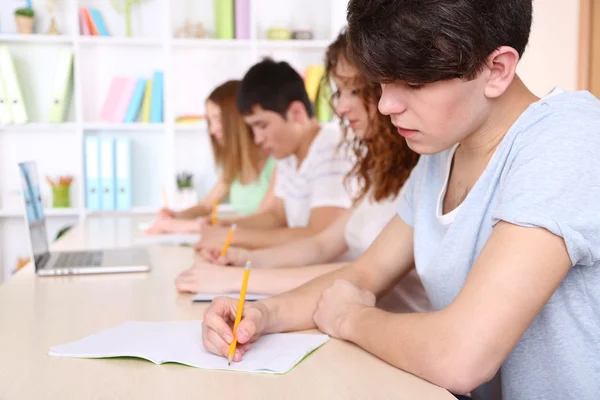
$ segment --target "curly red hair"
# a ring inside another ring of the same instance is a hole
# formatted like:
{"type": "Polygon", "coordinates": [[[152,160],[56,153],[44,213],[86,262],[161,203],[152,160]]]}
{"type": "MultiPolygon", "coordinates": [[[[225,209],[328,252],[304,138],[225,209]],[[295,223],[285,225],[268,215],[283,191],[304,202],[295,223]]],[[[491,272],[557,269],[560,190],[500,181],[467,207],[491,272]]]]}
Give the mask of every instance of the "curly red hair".
{"type": "MultiPolygon", "coordinates": [[[[377,111],[369,122],[369,133],[362,139],[358,139],[349,131],[346,123],[339,115],[345,143],[353,152],[356,158],[356,163],[346,178],[358,178],[359,189],[355,202],[362,200],[367,193],[371,193],[374,200],[378,201],[397,196],[419,159],[419,155],[411,150],[404,139],[398,134],[389,117],[381,114],[377,111]]],[[[342,32],[326,50],[324,84],[329,85],[335,74],[337,64],[341,60],[351,63],[347,49],[348,43],[346,33],[342,32]]],[[[367,82],[359,73],[355,81],[365,106],[370,111],[378,102],[381,96],[381,89],[380,85],[367,82]]],[[[332,108],[336,110],[333,105],[336,93],[331,98],[332,108]]]]}

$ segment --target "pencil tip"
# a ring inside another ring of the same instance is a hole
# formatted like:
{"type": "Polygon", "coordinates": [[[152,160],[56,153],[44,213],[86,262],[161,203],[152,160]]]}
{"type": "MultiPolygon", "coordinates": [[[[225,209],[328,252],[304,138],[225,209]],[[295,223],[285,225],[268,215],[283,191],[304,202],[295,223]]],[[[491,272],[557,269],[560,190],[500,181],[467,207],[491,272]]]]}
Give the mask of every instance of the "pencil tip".
{"type": "Polygon", "coordinates": [[[228,366],[232,365],[231,364],[231,362],[228,362],[228,366]]]}

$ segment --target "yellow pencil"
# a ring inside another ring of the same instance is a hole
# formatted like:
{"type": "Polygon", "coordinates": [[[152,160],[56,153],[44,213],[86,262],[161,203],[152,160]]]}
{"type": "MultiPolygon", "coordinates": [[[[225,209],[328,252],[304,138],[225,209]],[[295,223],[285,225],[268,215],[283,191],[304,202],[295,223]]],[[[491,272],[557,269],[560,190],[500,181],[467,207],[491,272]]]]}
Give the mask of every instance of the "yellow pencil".
{"type": "Polygon", "coordinates": [[[235,232],[237,226],[235,225],[237,224],[233,224],[231,227],[223,247],[221,252],[221,256],[223,257],[226,256],[227,252],[232,240],[234,232],[235,232]]]}
{"type": "Polygon", "coordinates": [[[213,202],[212,212],[211,217],[212,215],[212,225],[215,226],[216,226],[218,221],[217,217],[217,213],[218,201],[213,202]]]}
{"type": "Polygon", "coordinates": [[[238,326],[241,320],[244,306],[249,277],[251,266],[250,261],[248,261],[245,266],[243,279],[242,286],[240,293],[233,330],[233,334],[234,338],[230,345],[228,357],[228,365],[230,365],[233,359],[235,352],[237,344],[237,340],[236,333],[238,326]]]}

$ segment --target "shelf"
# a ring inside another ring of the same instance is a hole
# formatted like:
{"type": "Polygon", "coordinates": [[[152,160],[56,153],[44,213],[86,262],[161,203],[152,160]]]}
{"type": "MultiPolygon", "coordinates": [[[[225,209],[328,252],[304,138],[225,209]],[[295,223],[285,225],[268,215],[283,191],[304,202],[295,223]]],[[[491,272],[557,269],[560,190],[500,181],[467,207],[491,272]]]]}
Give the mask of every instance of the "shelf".
{"type": "Polygon", "coordinates": [[[238,48],[249,48],[252,42],[248,40],[207,39],[185,38],[174,38],[172,43],[174,48],[202,47],[215,47],[238,48]]]}
{"type": "Polygon", "coordinates": [[[43,44],[74,44],[74,37],[69,35],[56,35],[34,34],[0,34],[0,43],[20,43],[43,44]]]}
{"type": "MultiPolygon", "coordinates": [[[[48,209],[44,209],[44,213],[47,218],[54,217],[78,217],[81,211],[79,208],[52,208],[48,209]]],[[[0,217],[11,218],[24,217],[24,210],[10,209],[2,209],[0,212],[0,217]]]]}
{"type": "Polygon", "coordinates": [[[91,36],[81,36],[76,40],[82,45],[99,45],[116,46],[149,47],[160,47],[165,43],[162,39],[156,38],[131,37],[91,36]]]}
{"type": "Polygon", "coordinates": [[[85,210],[86,216],[120,216],[143,215],[153,215],[158,213],[159,207],[135,207],[128,210],[85,210]]]}
{"type": "Polygon", "coordinates": [[[259,48],[266,48],[289,49],[309,49],[324,50],[332,43],[327,40],[266,40],[258,40],[257,43],[259,48]]]}
{"type": "Polygon", "coordinates": [[[156,132],[163,131],[166,126],[162,123],[124,123],[120,124],[108,123],[87,123],[82,127],[87,131],[127,131],[138,132],[149,131],[156,132]]]}
{"type": "Polygon", "coordinates": [[[0,125],[0,131],[12,131],[27,132],[48,131],[52,132],[63,131],[70,131],[75,130],[77,126],[75,123],[30,123],[22,124],[4,125],[0,125]]]}

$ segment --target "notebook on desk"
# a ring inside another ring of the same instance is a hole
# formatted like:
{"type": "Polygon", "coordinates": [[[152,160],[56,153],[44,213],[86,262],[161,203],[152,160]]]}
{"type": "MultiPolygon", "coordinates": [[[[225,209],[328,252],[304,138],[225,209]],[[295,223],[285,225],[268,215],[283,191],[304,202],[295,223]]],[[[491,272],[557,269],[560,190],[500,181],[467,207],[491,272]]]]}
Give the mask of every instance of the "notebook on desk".
{"type": "Polygon", "coordinates": [[[50,252],[48,243],[45,217],[40,192],[39,179],[35,162],[27,162],[19,164],[25,208],[25,217],[28,230],[33,262],[37,276],[83,274],[118,273],[131,272],[142,272],[150,270],[150,261],[148,252],[144,249],[115,249],[63,252],[50,252]]]}
{"type": "Polygon", "coordinates": [[[286,373],[329,340],[329,336],[321,334],[302,334],[292,333],[274,334],[262,336],[252,345],[252,349],[245,354],[241,362],[235,362],[229,365],[226,358],[209,353],[202,345],[202,321],[166,321],[162,322],[130,321],[94,334],[72,343],[52,347],[48,354],[52,356],[80,358],[98,358],[135,357],[145,359],[157,364],[171,362],[204,369],[236,371],[271,374],[282,374],[286,373]]]}

